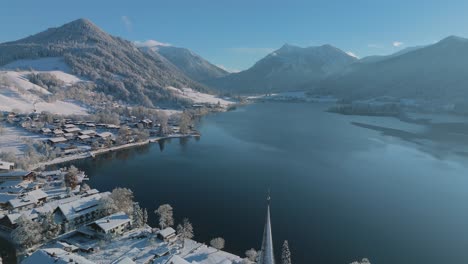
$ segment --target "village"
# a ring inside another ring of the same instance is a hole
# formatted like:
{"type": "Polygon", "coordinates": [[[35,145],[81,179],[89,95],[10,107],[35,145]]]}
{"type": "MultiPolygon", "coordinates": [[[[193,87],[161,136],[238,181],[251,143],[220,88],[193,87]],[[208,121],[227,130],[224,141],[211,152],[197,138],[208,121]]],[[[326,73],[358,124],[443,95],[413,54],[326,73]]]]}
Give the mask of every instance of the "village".
{"type": "Polygon", "coordinates": [[[0,236],[16,245],[18,252],[18,261],[25,264],[34,263],[126,263],[171,263],[176,264],[197,263],[201,264],[222,263],[254,263],[258,253],[253,249],[248,251],[248,257],[244,258],[222,251],[225,241],[220,237],[212,239],[208,245],[192,240],[195,231],[187,218],[175,228],[172,208],[169,204],[161,205],[155,212],[159,218],[159,228],[153,228],[147,225],[148,212],[133,201],[133,194],[131,190],[119,187],[110,192],[101,192],[91,188],[85,183],[87,179],[86,174],[72,166],[52,171],[31,171],[3,170],[0,174],[0,236]]]}
{"type": "Polygon", "coordinates": [[[201,136],[192,125],[192,120],[195,115],[193,111],[170,116],[164,115],[154,116],[150,118],[142,116],[138,118],[134,116],[117,116],[112,122],[100,123],[93,121],[86,121],[86,116],[74,117],[67,117],[45,113],[32,113],[28,114],[11,112],[0,112],[0,133],[6,142],[0,142],[0,165],[5,164],[6,168],[11,165],[18,169],[33,169],[76,159],[90,157],[110,151],[149,143],[168,138],[180,137],[201,136]],[[9,147],[17,144],[16,148],[9,147]],[[11,143],[16,140],[16,144],[11,143]],[[4,135],[8,133],[12,135],[4,135]]]}

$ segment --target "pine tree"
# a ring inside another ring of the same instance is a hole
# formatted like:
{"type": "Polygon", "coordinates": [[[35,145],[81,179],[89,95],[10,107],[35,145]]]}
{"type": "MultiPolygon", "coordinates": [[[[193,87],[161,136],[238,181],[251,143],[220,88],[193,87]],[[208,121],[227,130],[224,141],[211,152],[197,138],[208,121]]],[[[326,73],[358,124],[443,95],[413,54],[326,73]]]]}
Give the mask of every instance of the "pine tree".
{"type": "Polygon", "coordinates": [[[143,211],[143,223],[145,226],[148,222],[148,213],[146,207],[143,211]]]}
{"type": "Polygon", "coordinates": [[[180,223],[177,227],[177,232],[179,236],[179,237],[182,241],[182,247],[184,247],[185,243],[185,239],[190,239],[194,237],[194,234],[192,225],[187,218],[184,218],[183,221],[182,226],[180,223]]]}
{"type": "Polygon", "coordinates": [[[134,203],[133,210],[133,226],[139,228],[137,227],[141,227],[144,225],[143,212],[138,203],[134,203]]]}
{"type": "Polygon", "coordinates": [[[282,257],[281,255],[282,264],[291,264],[291,255],[288,242],[289,241],[285,240],[282,247],[282,257]]]}

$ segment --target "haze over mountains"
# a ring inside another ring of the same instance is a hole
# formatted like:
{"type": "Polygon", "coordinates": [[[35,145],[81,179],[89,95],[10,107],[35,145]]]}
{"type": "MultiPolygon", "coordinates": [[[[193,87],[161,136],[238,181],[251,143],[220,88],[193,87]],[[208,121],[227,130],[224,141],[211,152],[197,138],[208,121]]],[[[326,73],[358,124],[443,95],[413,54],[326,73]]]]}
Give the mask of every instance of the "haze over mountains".
{"type": "Polygon", "coordinates": [[[461,103],[468,95],[468,39],[452,36],[432,45],[408,48],[387,56],[371,56],[358,60],[339,49],[330,45],[303,48],[287,44],[263,58],[250,68],[238,73],[229,73],[204,59],[188,49],[164,45],[137,45],[129,41],[107,34],[87,19],[79,19],[57,28],[51,28],[32,36],[15,41],[0,44],[0,66],[22,59],[34,59],[48,57],[61,58],[68,66],[73,74],[96,83],[96,91],[112,96],[114,99],[133,104],[152,106],[163,104],[186,105],[191,102],[176,96],[175,89],[190,88],[195,90],[210,93],[235,94],[259,94],[284,91],[305,90],[315,94],[333,95],[340,98],[357,99],[365,99],[382,96],[427,100],[437,100],[450,103],[461,103]]]}
{"type": "Polygon", "coordinates": [[[258,93],[287,91],[295,89],[304,84],[314,84],[340,71],[357,60],[356,58],[349,55],[341,50],[330,45],[326,45],[314,47],[303,48],[286,44],[279,49],[266,56],[249,69],[238,73],[234,73],[222,78],[211,80],[208,84],[221,90],[226,92],[237,93],[258,93]]]}

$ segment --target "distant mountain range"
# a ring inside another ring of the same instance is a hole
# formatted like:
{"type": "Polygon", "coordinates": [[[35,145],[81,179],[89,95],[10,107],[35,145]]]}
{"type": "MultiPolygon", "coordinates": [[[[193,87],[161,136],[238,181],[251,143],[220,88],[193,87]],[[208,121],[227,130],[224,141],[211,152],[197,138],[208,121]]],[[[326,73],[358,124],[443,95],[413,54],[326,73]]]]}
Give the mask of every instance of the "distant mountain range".
{"type": "Polygon", "coordinates": [[[154,46],[144,47],[139,48],[144,51],[151,50],[159,54],[165,58],[173,64],[185,74],[189,77],[194,80],[202,83],[211,79],[223,77],[229,74],[229,72],[214,65],[188,49],[179,47],[169,46],[158,45],[154,46]]]}
{"type": "Polygon", "coordinates": [[[303,48],[287,44],[263,58],[250,68],[238,73],[229,73],[214,65],[188,49],[164,45],[141,45],[137,47],[134,43],[108,34],[86,19],[79,19],[59,27],[48,29],[38,34],[15,41],[0,44],[0,66],[23,59],[31,59],[49,57],[61,57],[74,74],[94,82],[98,90],[119,100],[131,103],[153,106],[164,102],[179,105],[189,103],[174,96],[174,88],[182,88],[189,87],[199,91],[238,94],[252,94],[299,90],[307,90],[317,94],[324,94],[351,99],[363,99],[384,96],[393,96],[399,98],[434,100],[456,103],[464,102],[468,95],[468,39],[452,36],[432,45],[407,48],[389,56],[370,56],[360,60],[330,45],[303,48]]]}
{"type": "Polygon", "coordinates": [[[270,92],[289,91],[306,84],[314,84],[342,70],[347,66],[357,61],[357,59],[349,55],[341,50],[330,45],[326,45],[314,47],[303,48],[286,44],[279,49],[266,56],[249,69],[238,73],[234,73],[226,76],[208,81],[207,84],[224,92],[235,93],[261,93],[270,92]]]}
{"type": "Polygon", "coordinates": [[[350,65],[345,69],[321,82],[316,93],[331,94],[342,98],[355,99],[363,99],[381,96],[391,96],[399,98],[406,98],[457,103],[466,103],[468,96],[468,39],[452,36],[446,38],[435,44],[418,48],[390,56],[382,57],[377,60],[360,62],[350,65]]]}

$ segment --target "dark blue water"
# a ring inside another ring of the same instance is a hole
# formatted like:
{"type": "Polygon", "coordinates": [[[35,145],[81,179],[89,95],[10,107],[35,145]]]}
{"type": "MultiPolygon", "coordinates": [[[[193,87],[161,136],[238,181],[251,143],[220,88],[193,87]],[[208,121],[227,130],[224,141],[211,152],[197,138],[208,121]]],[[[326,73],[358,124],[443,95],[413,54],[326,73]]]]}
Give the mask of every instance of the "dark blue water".
{"type": "Polygon", "coordinates": [[[452,142],[436,142],[424,137],[428,131],[427,127],[402,122],[393,118],[344,116],[323,112],[326,106],[314,104],[266,103],[250,105],[232,112],[212,115],[202,119],[199,126],[202,136],[198,141],[194,139],[171,140],[162,146],[155,144],[137,149],[127,150],[75,163],[90,175],[90,185],[103,191],[110,190],[118,186],[131,188],[141,205],[149,209],[152,224],[156,225],[156,217],[152,212],[160,204],[169,203],[174,207],[177,220],[188,217],[194,226],[196,239],[207,243],[211,237],[221,236],[226,239],[226,250],[241,255],[247,249],[260,247],[264,221],[266,192],[271,188],[273,236],[278,257],[282,240],[289,240],[294,263],[334,263],[345,264],[366,256],[374,263],[384,264],[425,263],[468,263],[468,174],[466,157],[450,151],[452,142]],[[361,124],[371,125],[372,129],[361,124]]]}

